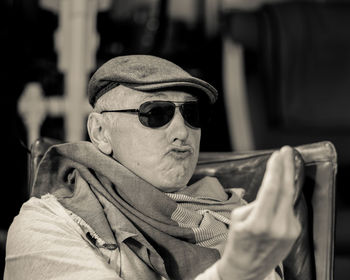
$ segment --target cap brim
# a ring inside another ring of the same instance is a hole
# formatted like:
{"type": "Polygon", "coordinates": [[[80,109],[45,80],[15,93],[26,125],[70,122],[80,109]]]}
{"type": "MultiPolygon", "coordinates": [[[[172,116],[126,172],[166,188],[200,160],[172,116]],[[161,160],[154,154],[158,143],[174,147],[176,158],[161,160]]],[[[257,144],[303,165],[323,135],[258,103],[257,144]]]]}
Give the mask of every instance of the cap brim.
{"type": "Polygon", "coordinates": [[[181,81],[177,81],[175,82],[165,82],[163,83],[145,84],[140,85],[136,84],[127,84],[121,83],[125,86],[136,90],[145,91],[151,91],[155,90],[171,88],[180,87],[186,87],[190,88],[197,89],[205,93],[208,98],[210,103],[215,103],[217,99],[217,92],[215,88],[211,88],[209,84],[206,86],[199,84],[191,82],[181,81]]]}

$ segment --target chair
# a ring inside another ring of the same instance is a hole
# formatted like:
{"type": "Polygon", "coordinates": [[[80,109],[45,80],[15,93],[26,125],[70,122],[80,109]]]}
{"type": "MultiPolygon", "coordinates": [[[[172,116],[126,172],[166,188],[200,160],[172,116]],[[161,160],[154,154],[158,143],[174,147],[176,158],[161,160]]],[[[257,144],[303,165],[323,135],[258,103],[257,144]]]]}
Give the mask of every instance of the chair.
{"type": "MultiPolygon", "coordinates": [[[[302,226],[302,232],[289,255],[284,262],[286,280],[298,279],[333,280],[335,211],[335,179],[337,168],[337,156],[333,144],[329,142],[321,142],[311,144],[299,146],[295,148],[302,164],[303,177],[301,191],[295,204],[295,209],[302,226]]],[[[262,150],[236,153],[232,152],[209,152],[201,153],[196,171],[191,181],[195,181],[205,176],[216,176],[224,187],[239,187],[245,189],[245,198],[248,202],[254,200],[264,174],[266,163],[273,150],[262,150]]],[[[40,138],[32,145],[29,168],[29,191],[33,183],[34,174],[40,161],[47,149],[58,141],[52,139],[40,138]]]]}

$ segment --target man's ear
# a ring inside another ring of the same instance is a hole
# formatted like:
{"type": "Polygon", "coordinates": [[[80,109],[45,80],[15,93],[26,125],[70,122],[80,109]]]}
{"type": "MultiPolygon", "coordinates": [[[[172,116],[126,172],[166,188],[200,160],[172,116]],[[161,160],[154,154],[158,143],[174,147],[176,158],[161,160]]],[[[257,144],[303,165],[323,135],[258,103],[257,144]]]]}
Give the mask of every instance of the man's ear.
{"type": "Polygon", "coordinates": [[[94,112],[93,112],[89,114],[87,125],[88,132],[91,142],[103,153],[108,155],[112,154],[112,147],[109,141],[109,136],[105,121],[100,113],[94,112]]]}

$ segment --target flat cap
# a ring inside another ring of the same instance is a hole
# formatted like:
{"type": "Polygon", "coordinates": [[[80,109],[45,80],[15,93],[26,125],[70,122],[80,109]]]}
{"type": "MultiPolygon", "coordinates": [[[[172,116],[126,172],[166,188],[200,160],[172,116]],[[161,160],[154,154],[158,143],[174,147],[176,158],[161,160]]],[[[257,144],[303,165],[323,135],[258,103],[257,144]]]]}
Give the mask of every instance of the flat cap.
{"type": "Polygon", "coordinates": [[[215,102],[218,94],[216,89],[208,83],[198,78],[194,77],[177,65],[167,60],[157,57],[149,55],[130,55],[126,56],[120,56],[112,59],[103,64],[93,75],[90,80],[88,86],[88,95],[90,104],[94,107],[95,103],[105,93],[119,85],[138,90],[147,92],[162,89],[179,87],[184,88],[190,88],[194,89],[208,97],[210,104],[215,102]]]}

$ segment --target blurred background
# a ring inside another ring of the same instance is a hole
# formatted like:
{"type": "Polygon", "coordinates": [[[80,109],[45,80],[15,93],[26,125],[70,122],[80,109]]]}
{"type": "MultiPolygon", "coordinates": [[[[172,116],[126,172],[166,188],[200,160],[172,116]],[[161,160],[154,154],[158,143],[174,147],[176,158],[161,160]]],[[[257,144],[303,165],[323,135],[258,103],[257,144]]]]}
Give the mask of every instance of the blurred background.
{"type": "Polygon", "coordinates": [[[350,201],[348,187],[350,170],[350,1],[171,0],[1,0],[0,5],[1,54],[0,67],[2,108],[1,117],[3,160],[1,171],[1,217],[0,221],[1,275],[4,264],[4,247],[7,229],[23,203],[29,197],[27,185],[28,151],[32,142],[41,135],[65,141],[87,140],[85,123],[89,107],[86,100],[86,85],[90,76],[102,63],[115,56],[131,54],[152,54],[171,60],[192,74],[211,83],[220,92],[220,98],[214,106],[210,123],[203,131],[202,142],[202,151],[236,151],[278,148],[286,144],[294,146],[327,140],[334,144],[338,153],[337,200],[337,215],[335,253],[335,280],[349,279],[350,271],[350,201]]]}

